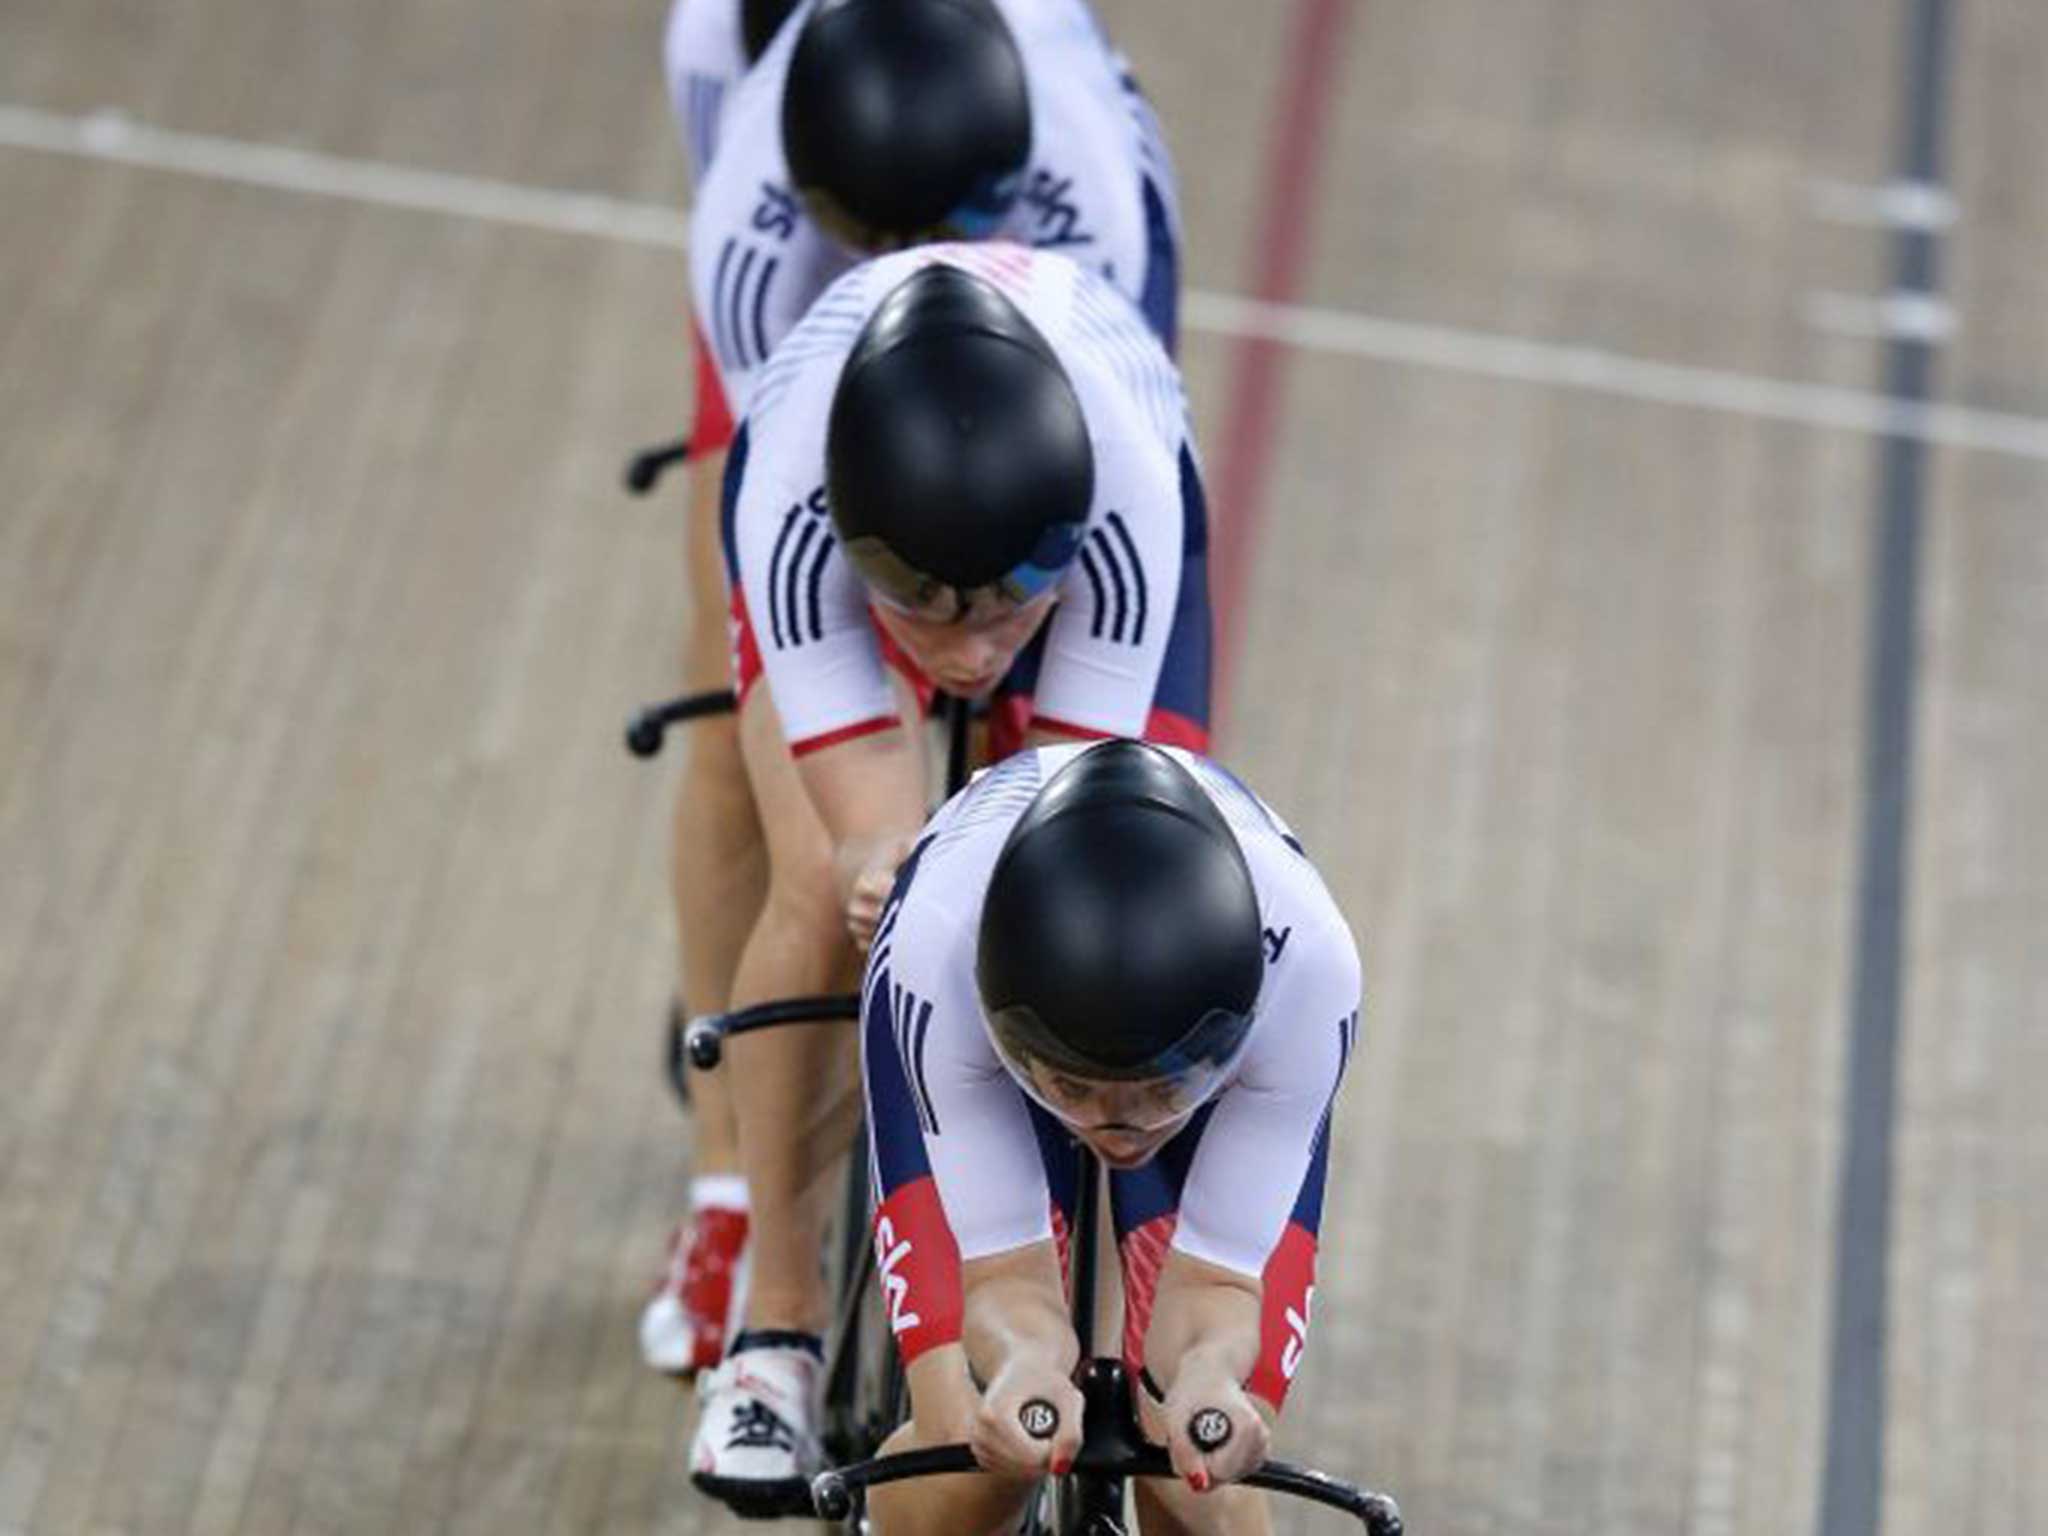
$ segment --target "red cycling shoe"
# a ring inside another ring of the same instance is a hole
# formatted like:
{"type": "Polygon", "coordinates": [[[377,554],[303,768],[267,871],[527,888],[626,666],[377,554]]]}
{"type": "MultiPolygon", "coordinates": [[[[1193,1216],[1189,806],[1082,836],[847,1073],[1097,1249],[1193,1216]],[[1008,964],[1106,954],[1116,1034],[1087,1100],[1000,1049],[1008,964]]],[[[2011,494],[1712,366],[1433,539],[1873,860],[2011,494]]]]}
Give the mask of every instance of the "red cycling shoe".
{"type": "Polygon", "coordinates": [[[743,1285],[749,1218],[746,1209],[707,1204],[699,1206],[671,1237],[667,1267],[641,1315],[639,1333],[643,1358],[653,1369],[685,1377],[716,1366],[724,1355],[729,1319],[737,1313],[736,1302],[743,1285]]]}

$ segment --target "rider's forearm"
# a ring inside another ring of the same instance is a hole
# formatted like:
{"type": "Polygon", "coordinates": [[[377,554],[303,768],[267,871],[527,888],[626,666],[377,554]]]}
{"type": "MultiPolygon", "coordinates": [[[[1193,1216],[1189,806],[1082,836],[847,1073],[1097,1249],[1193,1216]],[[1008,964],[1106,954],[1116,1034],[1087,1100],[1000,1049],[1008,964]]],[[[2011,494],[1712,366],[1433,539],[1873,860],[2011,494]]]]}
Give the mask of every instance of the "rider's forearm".
{"type": "Polygon", "coordinates": [[[1172,1253],[1163,1271],[1145,1341],[1145,1359],[1163,1389],[1169,1389],[1181,1371],[1204,1367],[1239,1383],[1249,1378],[1258,1362],[1261,1339],[1260,1293],[1254,1280],[1172,1253]]]}
{"type": "Polygon", "coordinates": [[[975,1277],[970,1264],[964,1302],[962,1343],[974,1375],[984,1383],[992,1381],[1012,1358],[1029,1354],[1061,1374],[1070,1373],[1078,1360],[1078,1346],[1057,1277],[1056,1261],[1050,1256],[1050,1243],[1043,1256],[1032,1249],[986,1263],[1002,1267],[975,1277]]]}
{"type": "MultiPolygon", "coordinates": [[[[723,566],[719,533],[719,499],[726,453],[715,449],[701,458],[693,455],[687,464],[688,520],[685,571],[689,589],[691,617],[684,635],[682,659],[684,689],[693,692],[732,686],[732,665],[728,626],[728,607],[723,590],[723,566]]],[[[692,728],[691,741],[701,739],[702,724],[692,728]]]]}
{"type": "Polygon", "coordinates": [[[883,847],[916,834],[925,819],[923,767],[913,740],[903,731],[887,731],[840,743],[800,758],[800,771],[807,793],[817,809],[834,846],[835,868],[842,896],[883,847]]]}
{"type": "Polygon", "coordinates": [[[905,1372],[920,1445],[939,1445],[966,1441],[981,1396],[970,1374],[965,1353],[959,1344],[948,1344],[927,1351],[909,1364],[905,1372]]]}

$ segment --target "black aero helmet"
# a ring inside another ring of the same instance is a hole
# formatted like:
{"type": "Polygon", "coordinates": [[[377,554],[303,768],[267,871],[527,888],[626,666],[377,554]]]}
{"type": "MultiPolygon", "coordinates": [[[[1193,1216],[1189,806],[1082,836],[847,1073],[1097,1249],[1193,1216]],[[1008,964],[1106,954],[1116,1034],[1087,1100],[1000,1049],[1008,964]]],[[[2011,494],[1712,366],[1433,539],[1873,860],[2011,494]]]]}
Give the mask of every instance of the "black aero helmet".
{"type": "Polygon", "coordinates": [[[1032,145],[1030,100],[1022,57],[1003,18],[989,0],[822,0],[804,21],[792,55],[782,103],[782,138],[791,179],[814,217],[841,240],[873,251],[938,237],[980,238],[993,232],[1013,202],[1032,145]]]}
{"type": "Polygon", "coordinates": [[[758,61],[787,17],[796,7],[798,0],[742,0],[741,13],[742,38],[746,59],[750,65],[758,61]]]}
{"type": "Polygon", "coordinates": [[[990,877],[978,933],[977,984],[991,1038],[1013,1077],[1044,1104],[1030,1064],[1081,1079],[1172,1083],[1187,1114],[1217,1091],[1248,1038],[1264,965],[1260,908],[1247,861],[1231,829],[1192,774],[1165,752],[1140,742],[1116,739],[1084,750],[1049,780],[1011,830],[990,877]]]}
{"type": "Polygon", "coordinates": [[[826,434],[826,486],[831,515],[847,555],[866,582],[888,601],[921,612],[942,601],[963,616],[976,589],[994,588],[1013,601],[1027,601],[1054,582],[1078,549],[1094,493],[1093,452],[1077,394],[1052,349],[1019,309],[986,281],[958,267],[933,261],[887,294],[856,340],[835,387],[826,434]]]}

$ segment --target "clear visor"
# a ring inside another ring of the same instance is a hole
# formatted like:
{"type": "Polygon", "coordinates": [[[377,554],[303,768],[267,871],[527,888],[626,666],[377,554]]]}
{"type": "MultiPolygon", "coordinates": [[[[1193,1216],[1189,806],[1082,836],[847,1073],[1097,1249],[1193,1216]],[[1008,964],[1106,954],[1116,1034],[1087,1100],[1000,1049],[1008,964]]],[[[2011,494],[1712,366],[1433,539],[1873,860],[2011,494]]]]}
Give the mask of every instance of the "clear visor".
{"type": "Polygon", "coordinates": [[[1105,1076],[1081,1062],[1033,1050],[1004,1017],[990,1021],[990,1036],[1009,1075],[1031,1099],[1073,1131],[1093,1137],[1107,1136],[1149,1141],[1179,1128],[1228,1084],[1239,1068],[1251,1035],[1249,1015],[1212,1013],[1192,1035],[1211,1048],[1174,1056],[1147,1076],[1105,1076]]]}
{"type": "Polygon", "coordinates": [[[995,599],[1021,607],[1057,583],[1080,546],[1082,525],[1061,522],[1049,528],[1029,557],[1010,571],[981,587],[960,587],[919,571],[877,538],[870,536],[845,541],[846,555],[873,593],[889,606],[938,622],[960,622],[995,599]]]}
{"type": "Polygon", "coordinates": [[[1167,1076],[1131,1081],[1080,1078],[1036,1057],[1017,1062],[1004,1058],[1014,1080],[1032,1100],[1072,1130],[1093,1136],[1122,1135],[1146,1140],[1181,1128],[1224,1084],[1229,1073],[1222,1067],[1192,1067],[1167,1076]]]}

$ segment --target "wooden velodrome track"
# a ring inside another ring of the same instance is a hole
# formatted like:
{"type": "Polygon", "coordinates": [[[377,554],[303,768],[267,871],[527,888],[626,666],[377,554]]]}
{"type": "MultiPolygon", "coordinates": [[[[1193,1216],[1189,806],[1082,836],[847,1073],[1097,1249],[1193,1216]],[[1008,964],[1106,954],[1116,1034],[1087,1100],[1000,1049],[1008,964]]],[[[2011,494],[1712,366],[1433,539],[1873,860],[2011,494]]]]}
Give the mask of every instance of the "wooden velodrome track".
{"type": "MultiPolygon", "coordinates": [[[[1249,528],[1224,755],[1292,817],[1353,917],[1367,953],[1370,1048],[1346,1095],[1313,1347],[1285,1448],[1394,1489],[1421,1533],[2015,1533],[2048,1519],[2048,298],[2048,17],[2034,1],[1296,0],[1253,6],[1113,0],[1103,10],[1160,105],[1182,165],[1191,241],[1187,369],[1226,516],[1249,528]],[[1946,190],[1880,197],[1902,175],[1946,190]]],[[[680,505],[627,504],[613,487],[621,452],[684,419],[679,165],[656,72],[659,0],[0,0],[0,1437],[0,1532],[707,1531],[682,1471],[687,1399],[637,1366],[631,1324],[678,1198],[677,1118],[653,1063],[671,965],[663,890],[669,779],[619,752],[623,711],[671,683],[680,505]]]]}

